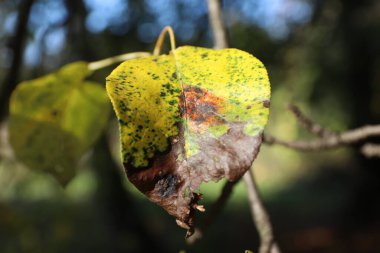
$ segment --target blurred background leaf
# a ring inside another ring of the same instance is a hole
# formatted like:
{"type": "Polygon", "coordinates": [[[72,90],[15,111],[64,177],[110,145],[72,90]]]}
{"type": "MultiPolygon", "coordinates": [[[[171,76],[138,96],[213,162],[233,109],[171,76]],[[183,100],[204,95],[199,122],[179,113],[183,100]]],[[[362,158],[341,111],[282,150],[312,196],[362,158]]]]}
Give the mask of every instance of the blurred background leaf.
{"type": "Polygon", "coordinates": [[[75,175],[77,162],[86,150],[93,145],[104,129],[109,118],[110,106],[105,89],[96,83],[83,80],[90,73],[86,62],[77,62],[66,65],[57,71],[30,81],[25,81],[18,85],[12,94],[10,102],[9,133],[9,139],[16,157],[31,169],[49,173],[53,175],[61,184],[66,185],[75,175]]]}

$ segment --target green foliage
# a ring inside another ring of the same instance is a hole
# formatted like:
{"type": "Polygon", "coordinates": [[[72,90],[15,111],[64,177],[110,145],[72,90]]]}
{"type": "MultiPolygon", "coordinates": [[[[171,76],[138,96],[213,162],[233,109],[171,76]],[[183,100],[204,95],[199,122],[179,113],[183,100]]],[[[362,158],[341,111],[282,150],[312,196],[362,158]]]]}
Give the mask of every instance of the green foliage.
{"type": "Polygon", "coordinates": [[[93,82],[85,81],[85,78],[91,74],[86,62],[76,62],[67,65],[56,71],[40,78],[19,84],[12,95],[10,103],[10,116],[9,121],[10,141],[16,156],[31,169],[50,173],[64,186],[75,174],[76,163],[86,150],[92,146],[106,125],[110,110],[108,99],[102,86],[93,82]]]}

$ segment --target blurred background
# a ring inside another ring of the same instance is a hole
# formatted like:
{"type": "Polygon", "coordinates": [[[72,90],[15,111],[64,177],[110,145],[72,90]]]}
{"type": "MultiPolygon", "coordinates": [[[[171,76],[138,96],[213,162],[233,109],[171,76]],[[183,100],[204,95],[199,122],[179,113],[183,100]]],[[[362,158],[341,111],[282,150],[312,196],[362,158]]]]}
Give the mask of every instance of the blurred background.
{"type": "MultiPolygon", "coordinates": [[[[88,152],[80,162],[77,175],[64,190],[52,177],[29,170],[17,161],[7,158],[7,150],[0,149],[0,252],[180,252],[242,252],[246,249],[257,250],[258,237],[250,216],[244,185],[239,183],[226,207],[201,240],[193,245],[187,245],[184,239],[185,231],[176,225],[174,219],[144,197],[127,181],[119,161],[117,125],[113,114],[107,129],[94,148],[88,152]]],[[[286,109],[288,103],[295,103],[311,118],[333,131],[342,131],[367,124],[378,124],[380,120],[380,0],[223,0],[222,5],[230,46],[250,52],[263,61],[268,70],[272,86],[271,116],[266,133],[288,140],[312,137],[298,125],[295,119],[286,109]]],[[[33,79],[50,72],[67,63],[79,60],[93,61],[133,51],[152,51],[157,36],[164,26],[171,25],[175,31],[178,45],[213,46],[206,0],[0,0],[0,109],[2,118],[7,118],[5,113],[11,90],[19,81],[33,79]]],[[[264,145],[253,169],[272,220],[275,233],[283,252],[380,252],[380,159],[365,159],[355,147],[312,153],[302,153],[284,148],[264,145]]],[[[206,210],[219,195],[223,182],[203,185],[204,201],[206,210]]],[[[115,66],[94,72],[90,79],[105,84],[105,78],[115,66]]],[[[1,144],[6,142],[7,132],[1,131],[1,144]]]]}

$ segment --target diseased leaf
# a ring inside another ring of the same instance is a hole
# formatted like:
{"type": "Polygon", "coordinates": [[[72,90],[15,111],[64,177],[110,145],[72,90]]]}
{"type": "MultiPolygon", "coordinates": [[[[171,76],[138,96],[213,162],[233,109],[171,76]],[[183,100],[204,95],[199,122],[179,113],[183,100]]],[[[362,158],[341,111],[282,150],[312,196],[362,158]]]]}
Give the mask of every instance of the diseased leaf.
{"type": "Polygon", "coordinates": [[[259,150],[263,129],[267,121],[269,112],[270,86],[266,70],[260,61],[248,53],[235,49],[217,50],[188,46],[178,48],[169,55],[154,56],[126,61],[115,69],[107,79],[107,90],[120,124],[120,131],[122,158],[128,177],[133,184],[151,200],[160,205],[176,218],[179,225],[188,229],[193,226],[193,215],[201,195],[197,193],[201,182],[217,181],[224,177],[231,181],[237,180],[249,169],[259,150]]]}
{"type": "Polygon", "coordinates": [[[11,98],[9,128],[10,126],[10,141],[17,157],[30,168],[50,173],[64,185],[75,175],[75,164],[81,156],[97,139],[106,124],[110,110],[108,99],[104,88],[96,83],[83,80],[90,74],[86,62],[76,62],[65,66],[55,72],[34,80],[24,82],[18,85],[11,98]]]}

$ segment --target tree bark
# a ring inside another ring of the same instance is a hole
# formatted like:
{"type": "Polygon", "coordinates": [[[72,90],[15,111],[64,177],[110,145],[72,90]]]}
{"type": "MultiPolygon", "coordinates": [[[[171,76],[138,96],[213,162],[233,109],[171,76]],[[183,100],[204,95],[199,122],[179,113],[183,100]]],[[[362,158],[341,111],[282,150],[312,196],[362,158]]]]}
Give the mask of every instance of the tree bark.
{"type": "Polygon", "coordinates": [[[9,47],[12,51],[13,55],[10,67],[8,72],[4,80],[0,90],[0,121],[3,121],[7,116],[9,112],[9,102],[10,96],[13,91],[16,87],[19,81],[19,75],[22,63],[22,58],[24,50],[27,31],[27,25],[34,0],[25,0],[21,6],[19,11],[15,34],[10,39],[8,43],[9,47]]]}

